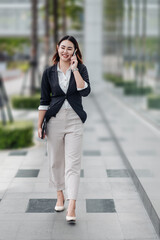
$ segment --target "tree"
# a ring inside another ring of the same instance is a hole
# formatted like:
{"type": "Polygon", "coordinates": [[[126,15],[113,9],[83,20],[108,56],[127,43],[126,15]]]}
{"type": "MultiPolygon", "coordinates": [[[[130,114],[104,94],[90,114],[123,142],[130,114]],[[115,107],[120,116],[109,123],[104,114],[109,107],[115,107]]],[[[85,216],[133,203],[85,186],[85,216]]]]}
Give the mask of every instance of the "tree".
{"type": "MultiPolygon", "coordinates": [[[[112,52],[117,55],[117,63],[118,75],[121,75],[122,73],[122,60],[121,62],[123,55],[123,17],[124,13],[123,0],[106,0],[105,2],[104,9],[105,23],[104,27],[109,36],[113,36],[112,37],[111,41],[113,42],[115,46],[113,50],[112,48],[112,52]]],[[[108,47],[109,48],[110,48],[109,44],[108,47]]]]}
{"type": "Polygon", "coordinates": [[[59,18],[58,11],[58,0],[52,0],[53,6],[52,8],[53,12],[53,17],[54,25],[53,40],[53,41],[55,45],[58,41],[58,16],[59,18]]]}
{"type": "Polygon", "coordinates": [[[62,29],[63,35],[66,35],[67,26],[67,22],[65,21],[67,21],[66,14],[66,1],[65,0],[61,0],[61,5],[62,3],[61,7],[62,11],[62,29]]]}
{"type": "Polygon", "coordinates": [[[141,50],[142,48],[142,55],[141,60],[142,58],[141,70],[140,75],[141,73],[141,86],[143,86],[144,77],[146,65],[146,37],[147,21],[147,0],[143,0],[142,3],[143,4],[142,8],[143,6],[142,11],[142,39],[141,41],[142,45],[141,50]]]}
{"type": "Polygon", "coordinates": [[[135,0],[135,5],[136,3],[135,8],[135,49],[136,49],[135,53],[136,53],[135,57],[136,61],[135,68],[135,80],[137,84],[138,81],[139,69],[140,53],[140,49],[139,45],[140,39],[140,33],[139,35],[140,27],[139,25],[140,21],[140,2],[139,0],[135,0]]]}
{"type": "Polygon", "coordinates": [[[46,67],[48,66],[49,50],[50,46],[49,37],[49,0],[45,0],[45,58],[46,56],[45,63],[46,67]]]}
{"type": "MultiPolygon", "coordinates": [[[[66,16],[72,23],[71,27],[72,29],[81,30],[83,27],[82,19],[83,21],[82,17],[84,8],[84,0],[67,0],[65,1],[66,5],[66,8],[65,6],[66,12],[66,16]]],[[[62,1],[64,0],[59,0],[62,1]]]]}
{"type": "Polygon", "coordinates": [[[127,0],[128,2],[128,10],[127,19],[128,17],[127,26],[127,34],[128,32],[127,39],[127,61],[129,68],[130,68],[132,60],[132,11],[133,13],[132,4],[132,0],[127,0]]]}
{"type": "Polygon", "coordinates": [[[160,0],[158,0],[158,64],[157,62],[158,66],[156,80],[156,91],[159,95],[160,91],[160,40],[159,42],[160,36],[160,0]]]}
{"type": "Polygon", "coordinates": [[[50,25],[53,31],[53,42],[56,43],[57,43],[59,35],[58,37],[58,34],[59,30],[62,30],[63,35],[65,35],[67,31],[68,27],[67,24],[67,20],[71,20],[69,21],[72,22],[72,29],[82,29],[83,25],[82,24],[82,16],[84,7],[83,6],[84,0],[48,0],[49,2],[49,13],[50,25]]]}
{"type": "Polygon", "coordinates": [[[37,53],[38,45],[37,28],[37,11],[37,0],[31,0],[31,5],[32,19],[31,36],[31,62],[30,60],[31,68],[31,87],[30,92],[32,96],[35,92],[35,86],[36,72],[38,63],[37,62],[37,53]]]}
{"type": "Polygon", "coordinates": [[[124,44],[122,43],[124,43],[123,38],[123,18],[124,12],[123,7],[124,9],[123,3],[124,5],[123,0],[118,0],[117,3],[117,19],[116,23],[117,29],[117,63],[118,75],[121,76],[122,76],[123,72],[123,48],[124,44]]]}
{"type": "Polygon", "coordinates": [[[46,61],[46,65],[48,64],[49,46],[50,46],[49,37],[51,33],[53,36],[53,45],[54,45],[58,42],[59,38],[59,30],[62,30],[62,34],[66,36],[68,26],[67,25],[67,20],[69,20],[73,23],[71,27],[74,29],[82,29],[82,24],[83,4],[83,0],[45,0],[45,6],[40,9],[44,12],[45,18],[44,16],[45,26],[45,43],[46,61]]]}

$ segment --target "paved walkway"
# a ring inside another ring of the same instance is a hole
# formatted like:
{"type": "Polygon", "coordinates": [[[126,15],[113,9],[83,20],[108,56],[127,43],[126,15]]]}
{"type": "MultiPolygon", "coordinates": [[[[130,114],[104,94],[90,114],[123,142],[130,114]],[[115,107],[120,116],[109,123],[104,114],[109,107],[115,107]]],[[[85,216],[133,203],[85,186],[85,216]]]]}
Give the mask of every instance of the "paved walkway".
{"type": "Polygon", "coordinates": [[[148,108],[147,103],[147,94],[146,96],[138,95],[125,95],[123,89],[123,87],[115,87],[112,83],[105,81],[106,82],[107,90],[115,96],[124,103],[130,108],[133,108],[135,112],[136,112],[143,118],[158,129],[160,130],[160,110],[158,109],[156,109],[148,108]]]}
{"type": "MultiPolygon", "coordinates": [[[[76,210],[77,220],[76,225],[70,225],[65,221],[66,210],[60,213],[54,212],[54,208],[56,201],[56,190],[48,188],[48,161],[46,151],[46,141],[42,141],[37,138],[36,126],[37,122],[38,112],[30,111],[24,116],[25,111],[13,111],[15,118],[24,118],[33,119],[35,124],[35,140],[36,144],[34,147],[15,151],[0,151],[0,240],[89,240],[151,240],[159,239],[158,238],[152,224],[129,174],[125,166],[109,129],[109,125],[106,125],[94,101],[92,94],[88,98],[83,98],[84,106],[88,114],[88,118],[85,124],[84,131],[83,152],[83,156],[81,168],[81,178],[76,210]]],[[[106,95],[105,113],[113,114],[116,119],[120,111],[116,113],[114,103],[110,105],[110,96],[106,95]]],[[[108,124],[115,126],[113,118],[110,118],[108,124]]],[[[119,141],[125,141],[124,137],[119,135],[119,141]]],[[[66,209],[68,203],[65,203],[66,209]]]]}

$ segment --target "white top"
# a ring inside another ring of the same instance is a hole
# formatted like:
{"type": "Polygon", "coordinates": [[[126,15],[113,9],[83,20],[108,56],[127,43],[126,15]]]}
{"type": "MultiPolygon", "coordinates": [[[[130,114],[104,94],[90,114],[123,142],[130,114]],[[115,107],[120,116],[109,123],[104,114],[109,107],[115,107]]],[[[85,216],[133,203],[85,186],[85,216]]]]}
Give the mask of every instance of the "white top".
{"type": "MultiPolygon", "coordinates": [[[[63,73],[59,67],[59,63],[58,61],[57,68],[58,76],[59,84],[62,90],[66,93],[69,85],[69,82],[71,74],[71,67],[68,68],[65,75],[64,73],[63,73]]],[[[66,98],[62,106],[62,107],[66,109],[67,108],[71,108],[71,106],[67,100],[66,98]]],[[[40,105],[38,108],[38,110],[47,110],[49,106],[50,105],[40,105]]],[[[82,90],[86,88],[87,88],[88,85],[86,81],[85,84],[84,88],[77,88],[78,91],[82,90]]]]}

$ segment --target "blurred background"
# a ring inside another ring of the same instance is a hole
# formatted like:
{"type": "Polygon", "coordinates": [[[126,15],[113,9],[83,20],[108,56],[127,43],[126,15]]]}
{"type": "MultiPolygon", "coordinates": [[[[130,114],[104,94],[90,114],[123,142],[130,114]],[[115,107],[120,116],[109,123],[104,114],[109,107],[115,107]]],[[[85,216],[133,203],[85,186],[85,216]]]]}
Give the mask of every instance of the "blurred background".
{"type": "MultiPolygon", "coordinates": [[[[0,0],[0,108],[1,114],[0,133],[2,134],[5,128],[18,128],[13,117],[17,118],[18,114],[26,119],[28,112],[36,111],[39,105],[41,76],[44,68],[52,64],[51,59],[55,51],[55,44],[66,34],[73,35],[78,41],[84,57],[84,62],[89,68],[93,90],[97,85],[95,77],[105,80],[109,90],[138,110],[151,110],[149,115],[153,121],[159,126],[160,120],[159,114],[160,104],[160,0],[109,0],[97,1],[97,10],[94,14],[95,19],[100,19],[95,26],[93,21],[89,17],[93,9],[92,3],[88,0],[26,0],[22,1],[18,0],[0,0]],[[92,69],[96,69],[93,77],[92,69]],[[100,34],[97,33],[97,28],[100,34]]],[[[0,149],[16,147],[8,142],[8,136],[5,145],[1,139],[0,145],[0,149]]],[[[22,128],[26,128],[26,123],[22,123],[22,128]]]]}
{"type": "MultiPolygon", "coordinates": [[[[0,113],[1,111],[0,120],[0,149],[25,147],[34,144],[33,141],[33,120],[29,123],[25,121],[16,123],[18,119],[27,119],[27,114],[37,111],[39,106],[41,77],[44,68],[52,64],[51,59],[55,50],[55,44],[59,41],[61,37],[67,34],[73,35],[78,41],[81,49],[83,52],[83,36],[84,14],[84,2],[81,0],[30,0],[21,1],[19,0],[0,0],[0,113]],[[22,136],[21,130],[24,134],[22,138],[16,144],[13,140],[17,136],[17,134],[22,136]],[[12,133],[8,138],[7,132],[12,133]],[[26,139],[26,134],[29,134],[27,142],[26,139]],[[12,134],[13,138],[10,143],[10,139],[12,134]]],[[[35,127],[37,127],[37,122],[35,122],[35,127]]]]}
{"type": "MultiPolygon", "coordinates": [[[[151,234],[146,220],[141,221],[141,215],[145,219],[139,202],[135,201],[136,192],[130,180],[124,179],[129,172],[158,234],[160,236],[160,195],[158,190],[160,186],[160,176],[159,172],[160,166],[160,81],[160,0],[0,0],[0,176],[0,198],[16,198],[13,204],[11,199],[3,205],[3,199],[0,207],[1,219],[10,219],[9,225],[5,226],[5,221],[1,221],[2,229],[8,237],[4,239],[23,239],[29,235],[24,221],[36,220],[36,216],[28,218],[19,215],[26,207],[26,201],[30,198],[51,196],[46,184],[48,175],[47,162],[47,152],[45,145],[46,139],[42,140],[38,138],[37,128],[38,116],[38,109],[40,101],[40,90],[42,73],[46,67],[52,65],[51,59],[55,51],[55,46],[64,35],[73,35],[79,43],[84,62],[88,69],[92,91],[88,97],[83,99],[88,118],[85,126],[83,159],[85,163],[82,170],[82,176],[87,178],[86,183],[84,178],[82,182],[82,189],[90,194],[84,196],[104,198],[110,196],[115,198],[120,213],[128,215],[117,215],[117,218],[107,218],[107,222],[96,216],[87,219],[94,224],[89,226],[94,230],[98,229],[95,236],[94,231],[88,239],[102,239],[99,234],[103,234],[112,240],[115,233],[116,239],[156,239],[155,235],[151,234]],[[122,232],[127,233],[124,238],[117,231],[119,219],[123,223],[122,232]],[[13,231],[18,232],[19,223],[17,219],[25,226],[20,231],[19,238],[14,238],[13,231]],[[110,185],[102,185],[104,180],[106,184],[106,167],[108,171],[107,182],[110,177],[118,177],[116,182],[115,178],[110,180],[110,185]],[[40,171],[37,181],[30,179],[26,180],[26,177],[35,177],[35,171],[40,171]],[[8,193],[6,190],[12,179],[8,193]],[[14,216],[4,216],[11,212],[14,216]],[[22,207],[21,197],[25,199],[22,207]],[[9,149],[21,149],[14,152],[9,149]],[[17,225],[12,225],[14,218],[17,225]],[[17,175],[24,178],[16,179],[17,175]],[[9,231],[12,237],[8,238],[9,231]],[[88,179],[93,177],[94,181],[88,179]],[[13,214],[17,211],[18,215],[13,214]],[[98,221],[94,223],[94,219],[98,221]]],[[[40,238],[50,239],[43,235],[48,233],[48,220],[45,230],[38,222],[37,226],[31,221],[30,224],[31,234],[40,238]],[[35,226],[37,231],[31,231],[35,226]]],[[[76,237],[86,229],[86,215],[84,215],[83,222],[79,225],[80,229],[74,232],[76,237]]],[[[69,237],[67,227],[60,224],[59,233],[69,237]]],[[[98,201],[93,208],[104,204],[98,201]]],[[[37,215],[38,221],[43,219],[37,215]]],[[[83,207],[78,210],[83,213],[83,207]]]]}

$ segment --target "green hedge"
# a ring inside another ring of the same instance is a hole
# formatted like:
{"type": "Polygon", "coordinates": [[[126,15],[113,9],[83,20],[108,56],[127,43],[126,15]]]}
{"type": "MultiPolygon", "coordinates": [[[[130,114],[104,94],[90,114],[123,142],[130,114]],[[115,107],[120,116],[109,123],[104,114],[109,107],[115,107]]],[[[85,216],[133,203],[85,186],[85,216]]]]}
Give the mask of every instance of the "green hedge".
{"type": "Polygon", "coordinates": [[[30,65],[28,61],[11,61],[7,63],[7,68],[10,69],[15,69],[15,68],[19,69],[23,72],[25,73],[26,72],[29,70],[30,65]]]}
{"type": "Polygon", "coordinates": [[[2,122],[0,122],[0,149],[14,149],[32,146],[34,144],[33,141],[33,129],[34,129],[32,121],[19,121],[11,123],[9,121],[6,125],[2,125],[2,122]]]}
{"type": "Polygon", "coordinates": [[[106,80],[111,82],[114,83],[115,86],[130,87],[136,86],[136,82],[133,80],[129,81],[128,79],[128,81],[123,79],[121,76],[117,76],[112,74],[104,74],[104,77],[106,80]]]}
{"type": "Polygon", "coordinates": [[[120,76],[115,75],[111,74],[104,74],[104,78],[108,81],[115,83],[119,82],[123,82],[123,78],[120,76]]]}
{"type": "Polygon", "coordinates": [[[124,94],[129,95],[143,95],[152,93],[152,88],[150,87],[141,87],[137,86],[136,82],[134,80],[130,81],[124,81],[124,80],[121,76],[117,76],[112,74],[104,74],[104,77],[106,80],[111,82],[114,83],[115,86],[122,86],[124,89],[124,94]]]}
{"type": "Polygon", "coordinates": [[[147,99],[147,102],[148,108],[160,109],[160,95],[155,95],[151,94],[153,95],[150,94],[147,99]]]}
{"type": "Polygon", "coordinates": [[[124,87],[131,87],[131,88],[135,86],[136,86],[136,82],[132,80],[133,81],[124,81],[124,87]]]}
{"type": "Polygon", "coordinates": [[[40,103],[40,94],[36,94],[33,96],[20,96],[22,95],[16,96],[12,96],[11,101],[13,108],[20,109],[38,109],[38,107],[40,103]]]}
{"type": "Polygon", "coordinates": [[[120,87],[122,86],[123,88],[124,84],[124,80],[121,78],[115,78],[113,82],[115,86],[120,87]]]}
{"type": "Polygon", "coordinates": [[[152,93],[152,88],[150,87],[139,87],[135,85],[130,85],[132,86],[124,86],[124,94],[129,95],[143,95],[147,94],[152,93]]]}
{"type": "Polygon", "coordinates": [[[111,74],[104,74],[104,78],[108,81],[109,81],[115,84],[115,86],[126,86],[127,85],[128,86],[137,84],[132,80],[133,81],[127,81],[122,78],[122,76],[118,76],[111,74]]]}

